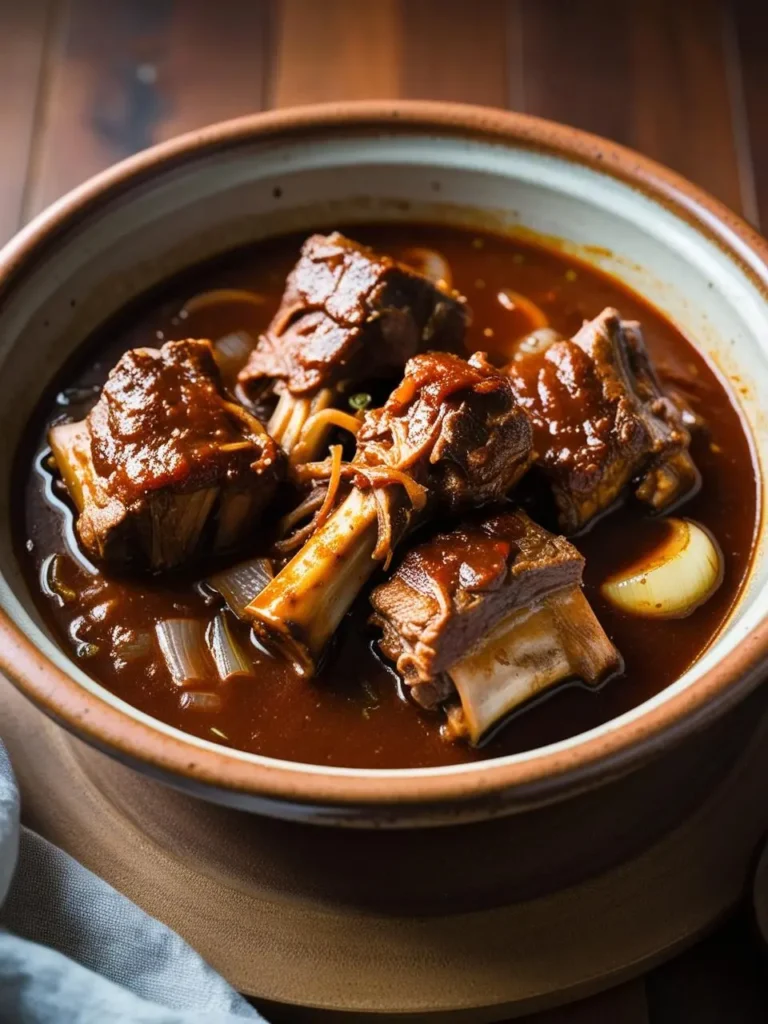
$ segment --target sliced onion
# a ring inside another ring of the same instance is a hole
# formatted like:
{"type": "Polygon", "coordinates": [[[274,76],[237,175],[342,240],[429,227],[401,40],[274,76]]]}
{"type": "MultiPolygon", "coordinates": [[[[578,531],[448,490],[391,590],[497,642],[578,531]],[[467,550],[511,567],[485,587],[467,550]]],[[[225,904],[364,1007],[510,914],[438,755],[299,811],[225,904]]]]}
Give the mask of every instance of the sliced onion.
{"type": "Polygon", "coordinates": [[[180,707],[184,710],[189,710],[206,713],[215,713],[221,710],[223,702],[220,694],[215,692],[199,691],[185,691],[180,698],[180,707]]]}
{"type": "Polygon", "coordinates": [[[519,361],[533,354],[538,354],[544,352],[553,344],[563,338],[558,332],[548,326],[537,329],[526,335],[515,343],[515,360],[519,361]]]}
{"type": "Polygon", "coordinates": [[[112,652],[115,657],[127,662],[133,661],[151,654],[153,644],[151,633],[141,630],[135,630],[123,627],[115,627],[112,633],[112,652]]]}
{"type": "Polygon", "coordinates": [[[626,569],[608,578],[601,586],[602,595],[622,611],[638,616],[662,618],[680,618],[688,615],[708,599],[721,584],[723,572],[723,557],[717,543],[705,529],[691,520],[671,518],[667,520],[668,534],[657,548],[626,569]]]}
{"type": "Polygon", "coordinates": [[[247,360],[254,345],[252,336],[244,331],[237,331],[220,337],[213,345],[214,356],[219,367],[225,377],[233,377],[243,366],[247,360]]]}
{"type": "Polygon", "coordinates": [[[236,676],[251,676],[255,673],[253,663],[242,650],[231,631],[226,613],[221,612],[212,621],[207,632],[207,643],[215,664],[221,682],[226,682],[236,676]]]}
{"type": "Polygon", "coordinates": [[[435,250],[419,247],[415,247],[404,251],[403,260],[438,286],[444,290],[451,290],[453,280],[450,265],[443,255],[435,250]]]}
{"type": "Polygon", "coordinates": [[[173,682],[180,687],[186,687],[205,681],[210,681],[213,672],[208,657],[205,642],[203,621],[196,619],[171,619],[156,623],[156,636],[160,649],[173,682]]]}
{"type": "Polygon", "coordinates": [[[529,326],[529,332],[549,326],[549,319],[542,309],[530,299],[524,295],[509,289],[501,289],[497,295],[498,302],[509,312],[519,314],[527,319],[529,326]]]}
{"type": "Polygon", "coordinates": [[[273,568],[270,559],[257,557],[237,564],[229,568],[213,574],[206,580],[221,596],[235,615],[239,618],[244,619],[244,609],[264,589],[274,576],[273,568]]]}
{"type": "Polygon", "coordinates": [[[78,595],[75,590],[66,583],[61,577],[61,567],[64,556],[58,553],[46,557],[41,567],[40,574],[41,588],[46,595],[56,597],[61,605],[75,601],[78,595]]]}

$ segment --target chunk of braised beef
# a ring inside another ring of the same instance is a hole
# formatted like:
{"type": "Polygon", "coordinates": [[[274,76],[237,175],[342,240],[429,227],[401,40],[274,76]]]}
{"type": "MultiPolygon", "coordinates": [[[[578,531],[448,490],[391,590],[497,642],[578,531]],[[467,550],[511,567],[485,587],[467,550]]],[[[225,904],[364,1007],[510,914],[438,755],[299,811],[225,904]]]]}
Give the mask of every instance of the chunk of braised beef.
{"type": "Polygon", "coordinates": [[[583,326],[572,340],[557,340],[534,352],[520,352],[507,369],[520,402],[532,419],[537,463],[550,480],[559,509],[561,528],[568,533],[575,532],[618,499],[628,484],[634,482],[637,496],[660,512],[696,488],[699,475],[689,453],[690,435],[686,425],[691,416],[670,396],[665,394],[649,357],[638,323],[621,320],[618,311],[609,308],[583,326]]]}
{"type": "Polygon", "coordinates": [[[447,353],[425,353],[408,361],[403,379],[382,408],[367,413],[357,436],[356,456],[340,470],[353,488],[280,572],[245,610],[263,639],[286,652],[305,673],[312,674],[326,642],[379,562],[387,565],[397,545],[410,530],[435,514],[483,505],[506,494],[530,463],[532,434],[529,419],[518,403],[510,380],[478,354],[467,361],[447,353]]]}
{"type": "Polygon", "coordinates": [[[358,450],[354,462],[364,466],[395,466],[408,471],[428,489],[427,502],[451,512],[502,498],[527,470],[531,460],[532,434],[530,420],[518,401],[510,381],[486,360],[484,353],[476,353],[467,361],[449,353],[435,352],[418,355],[407,364],[403,379],[382,408],[367,413],[357,437],[358,450]]]}
{"type": "Polygon", "coordinates": [[[461,352],[469,316],[466,303],[408,267],[334,232],[328,236],[314,235],[305,241],[299,260],[289,276],[279,310],[238,377],[249,394],[274,381],[295,395],[308,395],[344,380],[365,380],[401,371],[408,359],[420,351],[432,348],[461,352]]]}
{"type": "Polygon", "coordinates": [[[93,409],[82,423],[53,427],[49,440],[58,466],[79,513],[76,529],[87,553],[109,561],[143,563],[154,569],[176,567],[207,546],[217,550],[233,546],[242,540],[272,497],[282,469],[282,455],[260,422],[225,393],[209,342],[191,339],[166,343],[161,349],[139,348],[126,353],[111,372],[93,409]]]}
{"type": "Polygon", "coordinates": [[[479,743],[507,714],[546,691],[574,677],[594,686],[621,668],[621,658],[592,611],[581,589],[584,559],[568,541],[541,528],[520,510],[480,514],[451,531],[440,533],[409,551],[391,577],[374,589],[370,600],[374,610],[371,621],[383,631],[378,648],[395,666],[415,702],[428,709],[442,708],[446,715],[445,736],[479,743]]]}
{"type": "Polygon", "coordinates": [[[391,577],[376,587],[371,594],[372,623],[383,631],[379,646],[385,657],[394,663],[403,680],[412,684],[428,682],[445,672],[511,611],[532,605],[551,592],[581,583],[584,559],[569,542],[546,531],[518,509],[484,513],[448,532],[441,532],[408,551],[391,577]]]}

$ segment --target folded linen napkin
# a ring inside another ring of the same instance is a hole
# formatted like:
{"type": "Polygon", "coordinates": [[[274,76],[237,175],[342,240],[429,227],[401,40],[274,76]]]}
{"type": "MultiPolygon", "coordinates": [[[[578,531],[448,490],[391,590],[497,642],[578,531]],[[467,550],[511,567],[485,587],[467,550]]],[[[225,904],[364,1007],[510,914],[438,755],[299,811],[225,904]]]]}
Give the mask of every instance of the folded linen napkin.
{"type": "Polygon", "coordinates": [[[0,1023],[5,1024],[158,1024],[231,1024],[264,1019],[178,936],[67,855],[19,823],[19,795],[7,754],[0,742],[0,1023]]]}

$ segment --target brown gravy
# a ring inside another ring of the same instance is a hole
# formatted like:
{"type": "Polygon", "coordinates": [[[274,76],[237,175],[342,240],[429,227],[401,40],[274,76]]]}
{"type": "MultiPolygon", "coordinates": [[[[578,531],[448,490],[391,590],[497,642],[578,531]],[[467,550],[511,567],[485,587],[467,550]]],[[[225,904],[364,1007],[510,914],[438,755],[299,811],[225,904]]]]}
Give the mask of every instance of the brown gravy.
{"type": "MultiPolygon", "coordinates": [[[[708,435],[695,438],[691,451],[704,479],[699,493],[685,504],[681,512],[705,525],[718,540],[725,556],[724,582],[709,601],[684,620],[645,620],[620,614],[601,599],[598,586],[609,575],[636,558],[658,535],[659,523],[633,500],[607,515],[573,541],[586,558],[585,593],[605,629],[625,658],[625,673],[594,693],[579,685],[565,686],[537,705],[523,709],[479,750],[441,739],[438,717],[422,711],[404,698],[395,675],[374,653],[366,590],[339,630],[320,675],[309,683],[294,676],[288,665],[258,652],[258,677],[230,684],[220,711],[212,713],[180,708],[179,693],[155,651],[126,660],[111,655],[114,631],[126,625],[150,631],[158,620],[174,616],[211,614],[195,576],[127,578],[111,574],[95,576],[75,556],[68,503],[45,464],[47,427],[62,416],[82,417],[93,403],[109,369],[126,349],[192,336],[217,338],[241,330],[256,336],[269,322],[302,239],[296,236],[265,242],[194,271],[134,305],[97,333],[44,396],[20,454],[18,471],[26,499],[16,515],[18,551],[34,600],[56,638],[83,669],[128,703],[185,731],[236,748],[285,759],[322,764],[381,768],[447,765],[515,753],[577,734],[619,715],[667,687],[699,657],[729,613],[748,570],[757,517],[756,473],[744,428],[724,386],[699,353],[657,312],[614,280],[559,253],[502,237],[448,228],[412,225],[352,227],[349,235],[397,258],[414,245],[438,250],[451,265],[454,286],[466,295],[474,315],[467,346],[504,362],[504,341],[519,332],[516,312],[497,298],[507,288],[534,300],[555,329],[568,336],[607,305],[618,307],[624,317],[641,320],[650,351],[663,379],[678,388],[708,423],[708,435]],[[207,288],[250,288],[265,297],[260,307],[237,301],[180,317],[185,300],[207,288]],[[71,590],[80,600],[68,601],[40,587],[56,553],[59,594],[71,590]],[[82,617],[82,602],[91,610],[87,621],[82,617]]],[[[553,528],[550,508],[525,484],[525,502],[545,526],[553,528]]],[[[266,527],[254,541],[255,553],[269,533],[266,527]]]]}

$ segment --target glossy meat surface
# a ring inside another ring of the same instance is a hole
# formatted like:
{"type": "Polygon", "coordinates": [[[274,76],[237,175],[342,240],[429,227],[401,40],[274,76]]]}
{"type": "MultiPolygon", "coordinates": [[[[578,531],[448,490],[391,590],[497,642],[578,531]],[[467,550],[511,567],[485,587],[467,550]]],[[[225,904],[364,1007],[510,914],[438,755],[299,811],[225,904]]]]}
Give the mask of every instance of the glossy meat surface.
{"type": "Polygon", "coordinates": [[[354,489],[245,610],[264,642],[285,653],[305,676],[314,674],[326,644],[379,562],[388,565],[396,547],[413,527],[438,513],[481,505],[503,496],[523,474],[530,461],[531,430],[527,415],[520,409],[508,378],[478,355],[467,361],[445,352],[418,355],[407,363],[403,379],[383,407],[367,414],[358,434],[355,458],[343,468],[354,489]]]}
{"type": "Polygon", "coordinates": [[[466,304],[403,264],[356,243],[337,232],[327,236],[313,235],[304,243],[300,259],[289,276],[280,307],[238,378],[248,391],[258,391],[260,385],[276,380],[296,395],[307,394],[345,379],[371,379],[384,373],[400,371],[408,359],[420,351],[433,347],[460,352],[469,316],[466,304]]]}
{"type": "Polygon", "coordinates": [[[89,554],[110,561],[145,562],[154,568],[170,568],[188,558],[200,542],[208,521],[216,521],[211,541],[216,548],[233,546],[271,498],[282,466],[279,450],[256,418],[246,413],[225,394],[209,342],[189,339],[166,343],[161,349],[138,348],[127,352],[112,370],[94,407],[77,430],[55,427],[50,433],[54,454],[80,513],[76,529],[89,554]]]}
{"type": "Polygon", "coordinates": [[[540,351],[519,353],[508,369],[518,398],[532,419],[538,463],[551,482],[560,513],[560,527],[569,533],[575,532],[615,502],[629,482],[638,479],[637,496],[660,511],[698,486],[698,473],[688,453],[690,437],[680,409],[664,394],[652,368],[638,323],[622,321],[617,310],[609,308],[582,327],[572,340],[557,340],[540,351]]]}
{"type": "Polygon", "coordinates": [[[488,512],[448,532],[442,532],[409,550],[389,579],[377,586],[370,596],[374,612],[371,622],[384,632],[378,646],[408,683],[426,682],[450,668],[505,616],[517,609],[534,604],[549,593],[581,582],[584,560],[573,545],[541,528],[519,509],[488,512]]]}
{"type": "Polygon", "coordinates": [[[427,353],[415,357],[407,364],[403,380],[382,408],[367,414],[357,438],[358,448],[354,463],[364,467],[390,466],[410,473],[427,488],[427,501],[449,511],[486,503],[504,496],[527,470],[531,458],[532,434],[529,418],[520,406],[509,378],[488,363],[480,352],[467,361],[448,353],[427,353]]]}

